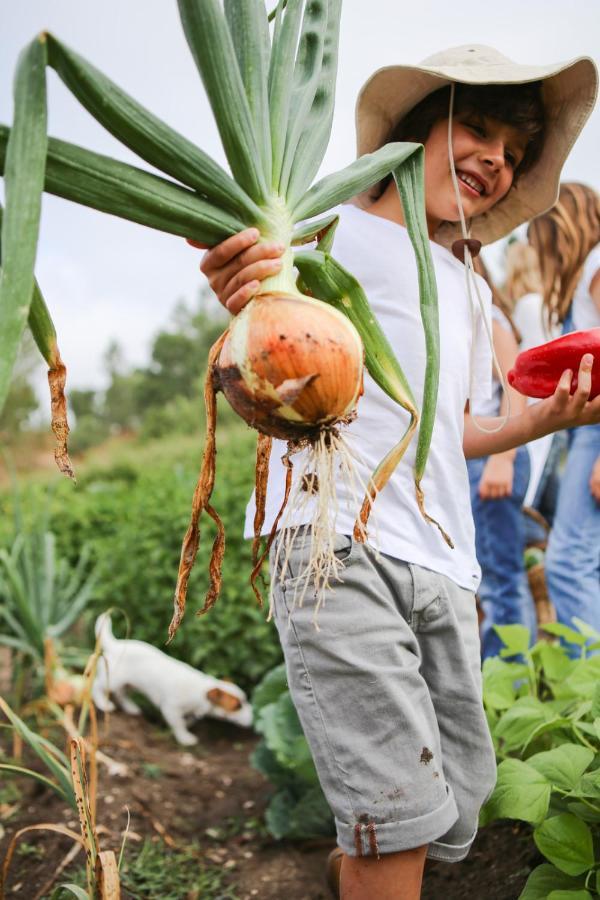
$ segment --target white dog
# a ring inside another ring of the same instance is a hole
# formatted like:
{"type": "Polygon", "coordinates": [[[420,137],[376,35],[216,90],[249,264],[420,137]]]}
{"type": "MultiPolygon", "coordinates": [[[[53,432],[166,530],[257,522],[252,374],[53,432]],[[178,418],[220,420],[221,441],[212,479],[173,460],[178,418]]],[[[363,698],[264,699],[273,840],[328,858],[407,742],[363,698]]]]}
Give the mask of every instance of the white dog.
{"type": "Polygon", "coordinates": [[[143,694],[158,708],[180,744],[188,746],[197,743],[197,739],[186,727],[185,716],[196,718],[208,716],[226,720],[248,728],[252,723],[252,709],[244,692],[234,684],[214,678],[197,670],[185,663],[174,659],[148,643],[138,640],[121,640],[114,637],[109,614],[105,613],[97,618],[95,629],[104,653],[98,662],[97,672],[92,691],[93,700],[97,708],[109,712],[116,708],[109,698],[111,693],[121,708],[129,714],[139,715],[142,710],[124,693],[128,687],[143,694]]]}

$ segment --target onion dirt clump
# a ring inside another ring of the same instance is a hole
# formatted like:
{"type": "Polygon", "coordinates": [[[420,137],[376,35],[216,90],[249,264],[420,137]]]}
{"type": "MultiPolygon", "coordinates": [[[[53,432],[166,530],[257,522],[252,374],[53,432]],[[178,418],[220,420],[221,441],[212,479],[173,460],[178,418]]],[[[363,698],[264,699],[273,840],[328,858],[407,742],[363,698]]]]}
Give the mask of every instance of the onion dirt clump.
{"type": "Polygon", "coordinates": [[[252,584],[258,597],[257,577],[276,529],[284,525],[289,511],[310,503],[313,526],[312,569],[321,588],[339,574],[331,538],[335,524],[334,477],[341,469],[355,485],[357,513],[354,538],[364,541],[372,507],[413,438],[418,439],[414,475],[416,503],[428,520],[421,486],[433,430],[439,378],[439,340],[436,287],[425,216],[422,144],[390,143],[313,184],[328,145],[333,117],[342,0],[279,0],[269,15],[264,0],[177,0],[182,28],[208,97],[217,124],[230,172],[145,108],[103,73],[51,34],[41,31],[21,53],[14,82],[14,119],[11,129],[0,124],[0,174],[4,175],[6,205],[1,227],[0,318],[0,410],[4,402],[24,328],[28,325],[50,368],[58,465],[70,473],[66,444],[68,431],[62,391],[65,373],[52,320],[34,273],[43,191],[211,247],[248,227],[257,228],[261,240],[285,246],[281,271],[261,283],[260,292],[210,350],[205,391],[207,436],[189,524],[183,544],[169,636],[173,636],[184,614],[186,592],[200,537],[199,518],[205,512],[216,524],[204,612],[213,605],[219,593],[225,537],[222,521],[211,503],[216,471],[216,393],[222,391],[233,407],[257,432],[255,541],[252,584]],[[421,410],[357,280],[332,257],[337,215],[331,211],[392,173],[398,189],[406,226],[415,254],[427,357],[421,410]],[[356,482],[352,457],[343,438],[343,425],[353,417],[361,391],[363,364],[376,383],[402,408],[396,442],[364,485],[356,482]],[[48,136],[46,73],[48,66],[103,127],[155,170],[148,171],[48,136]],[[273,436],[288,440],[285,501],[265,545],[261,545],[269,455],[273,436]],[[301,451],[299,467],[298,490],[292,490],[293,459],[301,451]]]}

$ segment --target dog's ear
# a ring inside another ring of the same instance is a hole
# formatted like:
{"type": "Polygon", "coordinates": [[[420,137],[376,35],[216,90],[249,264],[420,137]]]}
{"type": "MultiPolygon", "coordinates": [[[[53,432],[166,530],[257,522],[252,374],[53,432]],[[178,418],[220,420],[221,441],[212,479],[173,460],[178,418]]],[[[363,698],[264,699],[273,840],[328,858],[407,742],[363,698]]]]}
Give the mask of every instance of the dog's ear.
{"type": "Polygon", "coordinates": [[[239,698],[227,692],[220,688],[215,687],[207,691],[206,696],[210,703],[223,709],[229,712],[234,712],[240,709],[242,704],[239,698]]]}

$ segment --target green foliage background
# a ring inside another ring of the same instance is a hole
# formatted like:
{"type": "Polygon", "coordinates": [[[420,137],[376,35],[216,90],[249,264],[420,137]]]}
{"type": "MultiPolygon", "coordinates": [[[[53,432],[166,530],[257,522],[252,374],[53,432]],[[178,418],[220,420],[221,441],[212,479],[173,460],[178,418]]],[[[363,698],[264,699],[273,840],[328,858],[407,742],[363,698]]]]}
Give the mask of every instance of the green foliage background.
{"type": "MultiPolygon", "coordinates": [[[[255,434],[227,413],[222,402],[223,426],[218,436],[217,477],[213,503],[224,519],[227,539],[222,594],[214,609],[200,618],[193,613],[202,607],[207,584],[208,563],[214,530],[208,516],[203,527],[199,554],[190,584],[186,617],[172,645],[165,647],[182,540],[187,526],[203,445],[203,435],[176,435],[149,443],[134,440],[102,451],[102,461],[79,466],[77,487],[56,476],[49,490],[45,484],[26,483],[21,490],[20,502],[26,518],[36,519],[49,507],[50,527],[56,535],[59,552],[75,563],[87,542],[97,567],[97,583],[85,625],[85,636],[91,644],[93,621],[99,612],[111,606],[120,608],[129,620],[131,637],[147,641],[216,676],[231,678],[245,688],[250,688],[282,658],[274,626],[266,622],[267,608],[260,610],[248,583],[251,569],[250,544],[243,537],[244,509],[254,484],[255,434]]],[[[7,492],[0,499],[0,546],[10,542],[12,494],[7,492]]],[[[113,615],[113,625],[116,635],[126,637],[127,626],[123,617],[113,615]]],[[[200,402],[195,407],[200,418],[200,402]]]]}

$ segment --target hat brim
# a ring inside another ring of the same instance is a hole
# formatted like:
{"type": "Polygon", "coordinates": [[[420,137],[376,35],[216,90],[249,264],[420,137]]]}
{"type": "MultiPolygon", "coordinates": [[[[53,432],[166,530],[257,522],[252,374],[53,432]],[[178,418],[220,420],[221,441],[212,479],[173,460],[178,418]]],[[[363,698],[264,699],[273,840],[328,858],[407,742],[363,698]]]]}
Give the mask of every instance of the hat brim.
{"type": "MultiPolygon", "coordinates": [[[[452,82],[471,84],[520,84],[542,80],[542,96],[546,117],[546,135],[540,156],[531,169],[524,173],[503,200],[473,221],[473,233],[484,245],[498,240],[524,222],[549,209],[557,200],[562,167],[574,143],[594,107],[598,80],[596,66],[590,58],[583,57],[553,66],[528,66],[515,64],[487,47],[456,48],[463,52],[462,61],[452,64],[433,64],[435,57],[426,65],[385,67],[375,72],[359,92],[356,108],[357,149],[359,156],[376,150],[387,141],[392,130],[403,117],[430,93],[452,82]],[[472,57],[464,57],[469,53],[478,54],[472,57]]],[[[461,235],[459,223],[445,223],[436,239],[449,244],[461,235]]],[[[367,207],[375,196],[376,186],[358,196],[360,204],[367,207]]]]}

